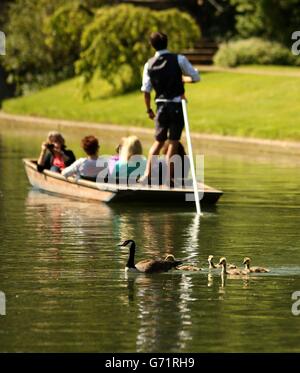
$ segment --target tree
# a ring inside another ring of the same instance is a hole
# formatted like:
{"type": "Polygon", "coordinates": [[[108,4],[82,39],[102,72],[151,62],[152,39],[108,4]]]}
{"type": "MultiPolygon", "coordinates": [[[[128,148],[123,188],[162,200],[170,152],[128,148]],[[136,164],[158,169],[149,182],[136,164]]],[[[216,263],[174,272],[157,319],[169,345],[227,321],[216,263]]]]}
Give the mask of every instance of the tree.
{"type": "Polygon", "coordinates": [[[36,83],[40,83],[41,77],[47,73],[49,77],[55,73],[53,61],[50,50],[45,43],[45,34],[43,30],[44,21],[55,9],[59,5],[63,3],[63,0],[55,0],[51,2],[44,0],[34,1],[36,0],[17,0],[9,5],[8,14],[8,21],[5,28],[7,37],[7,53],[4,62],[4,67],[9,73],[9,80],[17,84],[20,92],[24,89],[24,85],[36,83]]]}
{"type": "Polygon", "coordinates": [[[93,17],[93,7],[98,7],[114,4],[116,0],[17,0],[1,0],[0,7],[0,25],[4,24],[7,40],[7,54],[2,63],[8,77],[8,81],[16,85],[18,93],[23,93],[27,90],[48,86],[66,78],[74,76],[74,62],[78,59],[80,51],[80,42],[81,34],[85,26],[93,17]]]}
{"type": "Polygon", "coordinates": [[[231,0],[232,4],[236,7],[237,14],[236,19],[238,32],[242,37],[261,36],[269,39],[278,41],[287,46],[290,46],[292,32],[299,29],[300,21],[300,0],[231,0]]]}
{"type": "Polygon", "coordinates": [[[44,32],[46,36],[45,43],[51,54],[53,62],[55,61],[56,69],[62,69],[66,66],[73,69],[74,62],[79,58],[80,48],[80,40],[84,27],[94,18],[94,13],[92,9],[81,1],[74,1],[58,7],[52,15],[45,20],[44,32]]]}
{"type": "Polygon", "coordinates": [[[93,21],[86,26],[82,35],[80,59],[76,63],[76,71],[83,79],[84,96],[88,97],[90,83],[96,74],[110,83],[116,92],[125,92],[137,88],[140,84],[142,67],[152,52],[149,47],[148,36],[151,31],[164,30],[170,37],[170,47],[176,51],[190,47],[199,39],[200,35],[199,29],[192,17],[185,13],[175,9],[157,12],[146,8],[136,7],[129,5],[119,5],[117,6],[100,8],[96,13],[93,21]]]}

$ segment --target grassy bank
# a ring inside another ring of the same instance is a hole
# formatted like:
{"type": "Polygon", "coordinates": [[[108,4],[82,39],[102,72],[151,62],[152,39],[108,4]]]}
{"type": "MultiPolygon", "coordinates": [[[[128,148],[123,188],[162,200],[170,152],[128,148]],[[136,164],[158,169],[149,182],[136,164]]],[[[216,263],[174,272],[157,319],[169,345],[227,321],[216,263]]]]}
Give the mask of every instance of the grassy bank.
{"type": "MultiPolygon", "coordinates": [[[[246,136],[275,139],[300,140],[300,119],[299,112],[300,92],[299,87],[300,77],[281,76],[244,74],[237,74],[229,72],[212,72],[203,74],[201,83],[187,86],[187,95],[189,102],[189,114],[191,127],[193,131],[226,135],[246,136]]],[[[137,92],[120,96],[110,97],[109,86],[100,81],[94,83],[92,95],[92,100],[88,102],[82,101],[78,89],[78,79],[73,79],[36,93],[16,99],[6,100],[3,105],[3,110],[8,113],[34,115],[52,118],[69,119],[149,127],[153,127],[153,122],[147,118],[141,93],[137,92]]]]}

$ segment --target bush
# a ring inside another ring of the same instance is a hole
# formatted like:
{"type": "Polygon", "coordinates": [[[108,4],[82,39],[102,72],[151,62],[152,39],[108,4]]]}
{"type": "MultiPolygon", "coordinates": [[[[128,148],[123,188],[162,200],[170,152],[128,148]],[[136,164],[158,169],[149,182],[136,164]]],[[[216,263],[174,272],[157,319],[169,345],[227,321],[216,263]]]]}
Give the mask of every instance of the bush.
{"type": "Polygon", "coordinates": [[[254,64],[267,65],[296,65],[300,63],[297,58],[293,55],[289,49],[278,43],[256,38],[249,38],[251,39],[239,40],[221,44],[219,49],[214,58],[214,63],[217,65],[227,67],[234,67],[240,65],[254,64]]]}
{"type": "Polygon", "coordinates": [[[80,59],[76,63],[76,73],[82,77],[85,98],[89,96],[89,84],[96,74],[110,83],[116,93],[122,93],[138,88],[141,83],[141,72],[145,62],[153,53],[148,42],[149,32],[160,30],[169,34],[171,48],[176,51],[186,48],[191,47],[200,36],[199,30],[194,20],[187,14],[175,9],[160,12],[130,5],[119,5],[112,7],[105,7],[98,10],[93,20],[85,29],[82,35],[80,59]]]}

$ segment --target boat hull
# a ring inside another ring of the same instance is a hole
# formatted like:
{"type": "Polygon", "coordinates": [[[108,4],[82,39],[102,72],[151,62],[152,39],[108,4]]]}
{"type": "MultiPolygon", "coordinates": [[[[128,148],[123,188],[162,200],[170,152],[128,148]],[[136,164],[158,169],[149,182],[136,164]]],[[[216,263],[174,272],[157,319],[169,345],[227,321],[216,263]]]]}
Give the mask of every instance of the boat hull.
{"type": "MultiPolygon", "coordinates": [[[[107,203],[120,202],[120,203],[135,202],[139,201],[153,203],[157,202],[170,203],[184,203],[188,206],[194,207],[193,203],[186,201],[187,192],[192,196],[193,191],[192,188],[179,189],[175,188],[168,188],[164,186],[160,186],[154,187],[138,185],[133,188],[123,185],[115,185],[107,183],[97,183],[85,180],[77,180],[71,177],[65,179],[61,174],[52,172],[48,170],[39,173],[35,162],[29,159],[23,159],[25,170],[29,181],[32,186],[38,189],[57,194],[79,199],[83,199],[99,201],[107,203]]],[[[203,196],[201,200],[201,205],[214,205],[223,193],[220,191],[205,185],[198,191],[203,190],[203,196]]]]}

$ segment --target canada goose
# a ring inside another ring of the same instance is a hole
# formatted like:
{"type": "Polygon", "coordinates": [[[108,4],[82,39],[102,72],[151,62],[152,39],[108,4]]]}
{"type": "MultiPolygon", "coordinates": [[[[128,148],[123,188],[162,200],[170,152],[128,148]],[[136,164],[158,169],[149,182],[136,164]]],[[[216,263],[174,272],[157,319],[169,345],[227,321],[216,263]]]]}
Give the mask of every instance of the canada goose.
{"type": "MultiPolygon", "coordinates": [[[[174,268],[177,270],[190,271],[201,271],[202,269],[196,266],[190,265],[178,265],[174,268]]],[[[165,258],[164,260],[167,261],[175,261],[175,259],[174,255],[170,254],[168,254],[165,258]]]]}
{"type": "Polygon", "coordinates": [[[250,272],[246,270],[237,269],[239,268],[232,269],[228,269],[227,266],[227,262],[225,257],[221,257],[223,258],[220,258],[219,265],[222,266],[222,275],[226,274],[231,275],[238,275],[236,276],[246,275],[250,272]]]}
{"type": "Polygon", "coordinates": [[[151,273],[166,272],[178,265],[182,264],[182,262],[177,260],[172,261],[168,261],[160,259],[148,259],[142,260],[137,263],[134,262],[135,250],[136,246],[134,240],[126,240],[122,243],[117,245],[123,247],[130,244],[129,255],[127,263],[124,271],[134,272],[147,273],[151,273]]]}
{"type": "Polygon", "coordinates": [[[245,266],[245,270],[247,270],[251,273],[266,273],[270,272],[270,270],[266,268],[260,267],[254,266],[256,267],[250,267],[250,265],[251,259],[249,257],[245,257],[243,261],[243,263],[245,266]]]}

